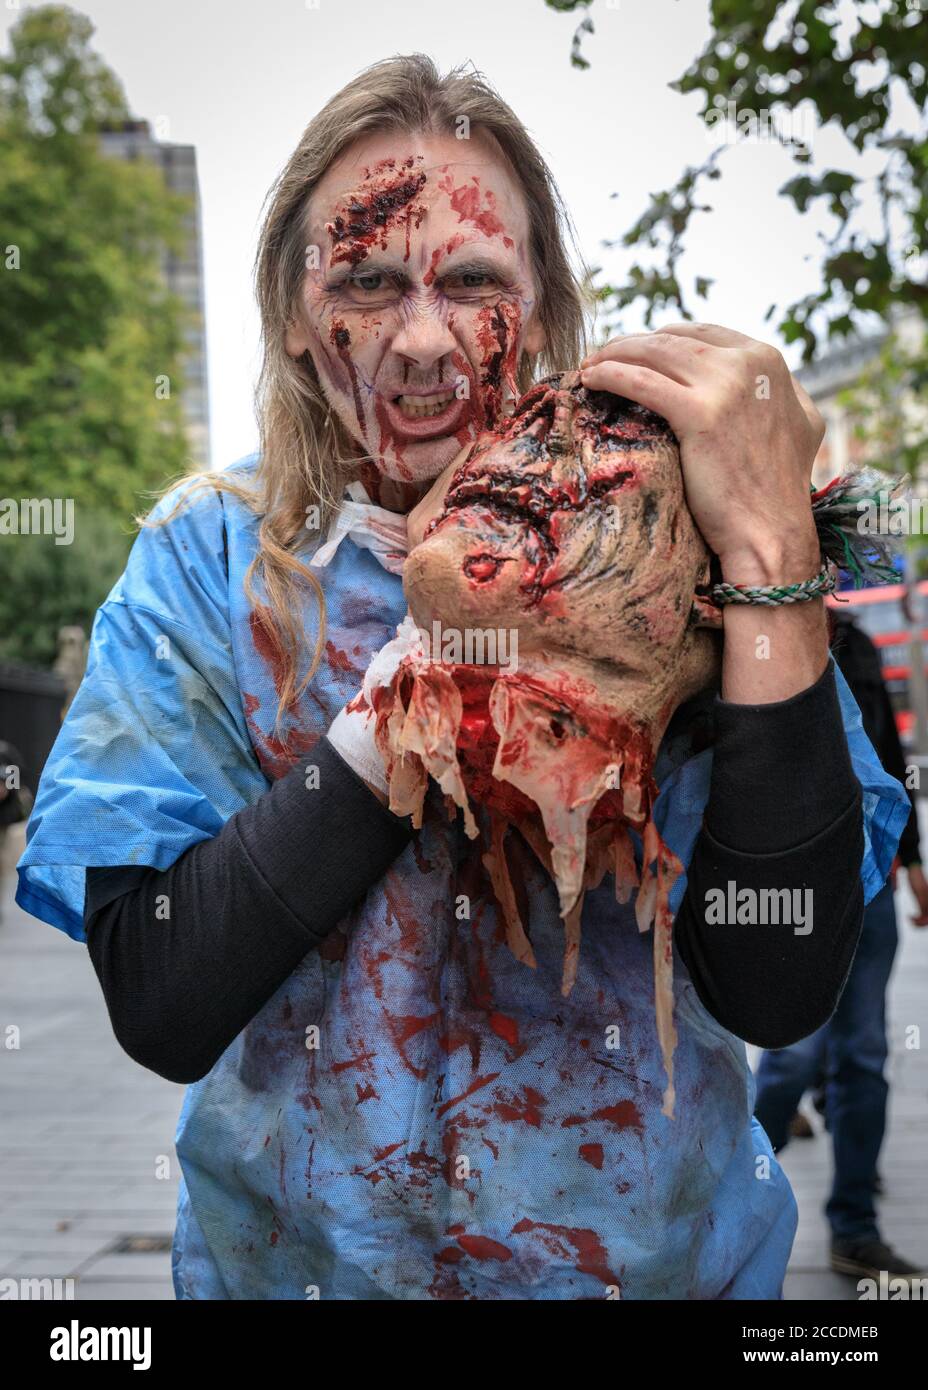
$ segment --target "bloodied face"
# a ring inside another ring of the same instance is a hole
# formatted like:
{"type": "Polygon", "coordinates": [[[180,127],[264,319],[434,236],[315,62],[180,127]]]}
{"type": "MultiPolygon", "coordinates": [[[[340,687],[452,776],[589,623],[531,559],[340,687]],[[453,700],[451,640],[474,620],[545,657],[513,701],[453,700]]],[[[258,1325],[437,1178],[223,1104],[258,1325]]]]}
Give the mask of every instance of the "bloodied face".
{"type": "MultiPolygon", "coordinates": [[[[453,477],[440,512],[406,563],[406,588],[414,616],[427,629],[435,619],[460,627],[516,628],[521,654],[559,652],[595,664],[595,684],[604,687],[620,683],[626,704],[651,718],[668,714],[692,687],[691,652],[707,653],[705,634],[693,634],[694,625],[707,617],[695,594],[708,575],[708,552],[686,505],[677,442],[665,420],[644,408],[608,393],[586,392],[573,372],[544,380],[525,394],[503,426],[482,436],[453,477]]],[[[696,683],[705,682],[706,663],[695,661],[696,683]]]]}
{"type": "Polygon", "coordinates": [[[545,342],[536,315],[536,291],[528,253],[529,227],[521,191],[502,158],[485,138],[418,137],[384,133],[358,142],[331,166],[311,195],[306,222],[307,268],[294,322],[287,334],[287,350],[295,357],[308,350],[332,408],[385,477],[414,484],[431,481],[484,429],[492,427],[517,392],[516,373],[523,352],[538,353],[545,342]]]}

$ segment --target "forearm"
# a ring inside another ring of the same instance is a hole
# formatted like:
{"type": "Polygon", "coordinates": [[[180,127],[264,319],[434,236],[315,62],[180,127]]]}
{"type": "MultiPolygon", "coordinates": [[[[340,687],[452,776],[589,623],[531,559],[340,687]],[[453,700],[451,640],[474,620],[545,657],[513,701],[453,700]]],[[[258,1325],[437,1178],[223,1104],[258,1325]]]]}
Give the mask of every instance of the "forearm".
{"type": "Polygon", "coordinates": [[[831,664],[816,683],[784,702],[741,705],[720,701],[711,790],[703,828],[688,869],[687,891],[673,927],[677,944],[703,1005],[729,1031],[761,1046],[783,1047],[814,1031],[833,1013],[855,951],[863,914],[860,868],[863,852],[861,791],[850,764],[831,664]]]}
{"type": "MultiPolygon", "coordinates": [[[[800,603],[771,606],[752,604],[727,604],[723,610],[724,643],[722,673],[722,697],[727,701],[739,704],[780,702],[810,687],[821,677],[828,660],[828,635],[824,602],[820,598],[800,603]]],[[[813,578],[822,564],[815,533],[790,548],[767,546],[763,551],[753,550],[726,556],[722,562],[723,579],[729,583],[754,586],[787,584],[813,578]]]]}
{"type": "Polygon", "coordinates": [[[313,751],[312,761],[319,769],[319,787],[306,788],[302,767],[278,781],[258,802],[232,816],[218,836],[191,848],[168,870],[139,870],[133,888],[106,902],[112,875],[88,870],[87,930],[89,951],[104,992],[115,1034],[126,1051],[144,1066],[180,1083],[200,1079],[312,948],[317,947],[403,850],[412,836],[407,824],[391,815],[324,739],[313,751]]]}

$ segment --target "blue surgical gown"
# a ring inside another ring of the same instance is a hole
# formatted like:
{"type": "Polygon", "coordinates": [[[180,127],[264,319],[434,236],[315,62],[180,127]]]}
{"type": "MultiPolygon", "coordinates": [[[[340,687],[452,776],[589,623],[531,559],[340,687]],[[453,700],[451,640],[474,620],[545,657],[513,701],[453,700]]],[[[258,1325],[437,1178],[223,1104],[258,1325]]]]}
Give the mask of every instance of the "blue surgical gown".
{"type": "MultiPolygon", "coordinates": [[[[656,1033],[651,940],[637,931],[631,904],[618,906],[610,879],[586,897],[577,983],[568,1000],[559,993],[564,937],[553,886],[533,860],[525,865],[536,971],[512,958],[474,847],[431,793],[421,833],[318,951],[311,951],[202,1079],[187,1089],[176,1136],[182,1173],[173,1260],[176,1293],[182,1299],[769,1299],[778,1298],[797,1220],[793,1194],[752,1114],[754,1085],[743,1045],[704,1010],[677,952],[674,961],[676,1118],[660,1113],[664,1076],[656,1033]]],[[[328,609],[325,660],[304,696],[276,730],[276,651],[262,613],[246,599],[242,582],[257,545],[257,518],[236,496],[208,491],[191,495],[168,524],[140,532],[124,574],[95,618],[87,671],[42,776],[19,871],[19,905],[81,941],[86,866],[149,865],[162,870],[260,795],[298,759],[311,767],[313,748],[406,612],[400,581],[348,538],[321,574],[328,609]]],[[[864,795],[865,849],[860,871],[867,901],[884,883],[910,807],[904,792],[882,769],[864,733],[858,708],[835,668],[850,753],[864,795]]],[[[712,767],[712,749],[691,756],[687,740],[667,735],[658,754],[656,820],[664,841],[687,864],[700,828],[712,767]]],[[[234,467],[246,482],[257,464],[251,457],[234,467]]],[[[677,909],[686,885],[681,876],[670,902],[677,909]]]]}

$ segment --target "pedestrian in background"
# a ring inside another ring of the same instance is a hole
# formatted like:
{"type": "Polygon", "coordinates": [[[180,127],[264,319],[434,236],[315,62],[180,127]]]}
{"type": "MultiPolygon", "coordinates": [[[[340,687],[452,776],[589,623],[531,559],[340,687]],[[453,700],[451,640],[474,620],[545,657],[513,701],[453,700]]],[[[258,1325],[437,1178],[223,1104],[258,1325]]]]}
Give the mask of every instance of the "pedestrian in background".
{"type": "MultiPolygon", "coordinates": [[[[883,1269],[891,1276],[912,1277],[926,1274],[894,1251],[880,1236],[875,1205],[878,1159],[885,1131],[889,1086],[884,1073],[888,1050],[886,1027],[886,993],[898,942],[894,895],[897,865],[901,863],[920,912],[911,920],[916,927],[928,926],[928,886],[921,862],[916,801],[909,787],[912,810],[890,878],[866,908],[857,951],[834,1015],[821,1029],[789,1047],[763,1053],[758,1073],[755,1113],[777,1153],[788,1143],[791,1122],[804,1093],[825,1076],[825,1114],[834,1149],[834,1177],[825,1211],[832,1232],[831,1265],[836,1272],[877,1278],[883,1269]]],[[[886,771],[908,787],[905,761],[876,646],[848,613],[836,612],[833,653],[861,710],[864,728],[886,771]]]]}

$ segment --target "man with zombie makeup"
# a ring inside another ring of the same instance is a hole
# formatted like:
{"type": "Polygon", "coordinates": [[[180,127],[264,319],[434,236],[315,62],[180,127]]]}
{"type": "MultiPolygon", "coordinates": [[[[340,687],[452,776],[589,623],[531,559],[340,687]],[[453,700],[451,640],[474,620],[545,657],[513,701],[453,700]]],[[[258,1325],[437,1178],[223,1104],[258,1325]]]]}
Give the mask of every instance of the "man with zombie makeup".
{"type": "Polygon", "coordinates": [[[809,1033],[831,1014],[855,947],[863,905],[882,886],[908,811],[904,793],[880,768],[828,652],[821,602],[716,608],[702,581],[775,591],[809,582],[822,567],[807,483],[822,424],[775,351],[720,327],[691,325],[613,341],[569,377],[531,387],[583,358],[582,318],[550,175],[517,118],[475,73],[440,74],[419,54],[375,65],[334,97],[309,126],[272,196],[257,264],[265,346],[261,456],[179,490],[158,506],[95,625],[88,672],[45,770],[21,868],[20,905],[88,944],[119,1042],[142,1064],[189,1085],[176,1140],[183,1171],[173,1265],[178,1298],[507,1299],[778,1298],[796,1221],[795,1201],[752,1112],[753,1086],[742,1038],[777,1047],[809,1033]],[[470,761],[442,723],[455,698],[428,700],[444,664],[397,678],[407,604],[417,617],[486,618],[519,632],[524,650],[511,684],[470,704],[470,761]],[[705,922],[706,893],[733,880],[748,889],[812,889],[814,931],[705,922]],[[583,816],[551,792],[593,746],[622,763],[621,796],[582,786],[583,816]],[[512,732],[511,800],[485,757],[512,732]],[[551,777],[533,745],[538,701],[550,713],[551,777]],[[589,850],[609,842],[615,878],[589,850]],[[526,756],[504,710],[525,721],[526,756]],[[449,817],[446,792],[467,814],[449,817]]]}

